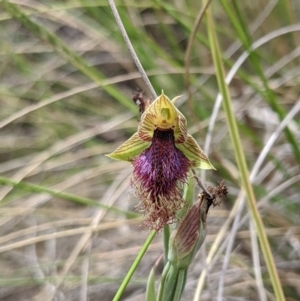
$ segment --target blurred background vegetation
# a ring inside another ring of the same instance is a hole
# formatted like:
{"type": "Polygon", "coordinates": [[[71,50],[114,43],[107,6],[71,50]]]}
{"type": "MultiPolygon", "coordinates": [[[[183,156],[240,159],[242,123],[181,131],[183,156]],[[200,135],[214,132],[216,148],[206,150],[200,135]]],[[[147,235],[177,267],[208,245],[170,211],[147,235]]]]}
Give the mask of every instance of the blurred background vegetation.
{"type": "MultiPolygon", "coordinates": [[[[111,300],[121,281],[149,233],[137,225],[142,222],[132,214],[137,201],[128,189],[131,167],[129,163],[110,160],[103,155],[112,151],[135,132],[138,122],[138,111],[131,99],[134,92],[144,90],[146,97],[151,97],[138,73],[120,34],[107,1],[101,0],[69,0],[64,1],[38,0],[0,1],[0,76],[0,170],[1,176],[0,197],[1,201],[0,218],[0,300],[111,300]],[[70,194],[58,195],[52,191],[62,191],[70,194]]],[[[192,45],[189,63],[189,81],[185,76],[185,53],[194,28],[194,23],[203,3],[194,0],[150,1],[115,1],[132,44],[157,93],[162,90],[171,98],[183,94],[177,105],[187,118],[190,132],[204,148],[216,170],[207,172],[201,177],[208,186],[224,179],[229,188],[229,199],[219,207],[212,209],[208,218],[208,234],[205,245],[196,257],[190,271],[183,300],[192,300],[201,273],[205,267],[205,261],[209,260],[208,274],[201,292],[201,300],[226,300],[275,300],[263,259],[256,246],[255,231],[250,225],[246,206],[234,206],[242,202],[238,173],[222,108],[214,121],[211,117],[219,94],[204,20],[197,31],[192,45]],[[209,256],[218,234],[220,239],[216,252],[209,256]],[[220,278],[225,288],[220,299],[220,278]],[[213,126],[211,135],[207,136],[209,123],[213,126]],[[226,251],[230,239],[234,245],[226,251]],[[229,267],[222,267],[227,259],[229,267]]],[[[295,0],[212,1],[212,8],[227,73],[236,66],[241,56],[254,45],[257,49],[239,66],[230,84],[230,91],[250,172],[267,143],[286,116],[299,103],[300,81],[300,2],[295,0]]],[[[253,179],[254,189],[287,300],[300,300],[300,150],[299,107],[298,112],[269,150],[266,158],[253,179]]],[[[162,235],[158,235],[143,260],[124,296],[124,300],[143,300],[148,273],[163,249],[162,235]]]]}

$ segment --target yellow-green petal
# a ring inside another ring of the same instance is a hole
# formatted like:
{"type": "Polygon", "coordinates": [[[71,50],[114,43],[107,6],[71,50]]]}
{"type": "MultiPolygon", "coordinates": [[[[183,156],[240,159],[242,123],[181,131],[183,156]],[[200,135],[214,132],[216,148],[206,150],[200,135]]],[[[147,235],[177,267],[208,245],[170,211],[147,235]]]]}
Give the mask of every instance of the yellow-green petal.
{"type": "Polygon", "coordinates": [[[186,120],[185,118],[166,95],[165,95],[162,90],[162,94],[152,103],[150,105],[141,117],[138,133],[140,138],[145,141],[151,141],[155,129],[166,130],[170,129],[174,130],[175,142],[182,143],[186,140],[187,132],[186,120]]]}
{"type": "Polygon", "coordinates": [[[176,147],[183,152],[186,157],[192,162],[193,166],[194,167],[204,169],[215,169],[209,160],[195,140],[191,135],[187,135],[187,140],[183,143],[176,143],[176,147]]]}
{"type": "Polygon", "coordinates": [[[177,120],[177,125],[175,128],[174,132],[175,142],[178,143],[184,143],[187,137],[187,122],[185,117],[178,109],[174,104],[175,104],[176,100],[183,96],[177,96],[171,100],[171,102],[176,110],[178,115],[177,120]]]}
{"type": "Polygon", "coordinates": [[[118,160],[131,161],[137,156],[151,144],[151,142],[146,142],[141,140],[139,137],[138,133],[135,133],[133,136],[126,141],[120,146],[112,153],[107,155],[106,156],[112,159],[118,160]]]}

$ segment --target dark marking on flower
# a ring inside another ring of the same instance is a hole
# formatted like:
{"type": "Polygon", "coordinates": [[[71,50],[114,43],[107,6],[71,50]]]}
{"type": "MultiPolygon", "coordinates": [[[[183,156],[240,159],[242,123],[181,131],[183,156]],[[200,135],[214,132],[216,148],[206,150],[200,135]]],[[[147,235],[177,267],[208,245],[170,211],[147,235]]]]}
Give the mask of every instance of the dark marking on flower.
{"type": "Polygon", "coordinates": [[[166,224],[172,223],[176,218],[176,212],[184,203],[182,198],[180,189],[178,187],[178,182],[185,183],[191,163],[188,159],[175,145],[174,132],[172,129],[166,130],[155,129],[150,147],[143,151],[133,162],[134,169],[131,181],[131,185],[134,189],[137,196],[141,201],[137,208],[146,214],[147,218],[145,223],[147,227],[159,230],[166,224]]]}

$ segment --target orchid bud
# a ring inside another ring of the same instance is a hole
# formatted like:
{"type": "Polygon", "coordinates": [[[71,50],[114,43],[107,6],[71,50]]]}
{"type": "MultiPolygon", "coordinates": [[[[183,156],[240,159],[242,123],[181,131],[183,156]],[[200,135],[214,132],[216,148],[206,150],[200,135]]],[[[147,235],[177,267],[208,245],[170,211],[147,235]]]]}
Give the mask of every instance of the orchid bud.
{"type": "Polygon", "coordinates": [[[203,198],[203,194],[200,199],[192,206],[184,218],[179,225],[177,230],[173,231],[170,238],[170,242],[168,258],[169,261],[175,264],[179,267],[188,267],[194,255],[204,241],[206,234],[206,218],[207,200],[203,198]]]}

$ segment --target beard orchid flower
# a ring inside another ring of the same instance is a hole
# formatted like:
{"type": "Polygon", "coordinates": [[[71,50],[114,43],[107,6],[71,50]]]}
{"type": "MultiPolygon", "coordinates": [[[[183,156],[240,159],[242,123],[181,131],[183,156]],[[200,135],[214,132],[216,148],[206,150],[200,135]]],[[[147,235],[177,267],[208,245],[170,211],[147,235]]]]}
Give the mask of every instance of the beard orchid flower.
{"type": "Polygon", "coordinates": [[[192,136],[187,133],[187,123],[186,119],[180,111],[175,107],[174,103],[178,96],[171,101],[163,92],[154,102],[153,101],[143,113],[136,133],[113,152],[107,156],[113,159],[128,161],[132,163],[133,167],[133,171],[130,184],[135,194],[140,200],[137,209],[145,214],[146,218],[144,225],[151,229],[160,230],[164,225],[172,223],[176,218],[176,213],[184,203],[182,196],[182,192],[179,186],[187,181],[188,172],[191,168],[214,169],[209,160],[192,136]]]}

